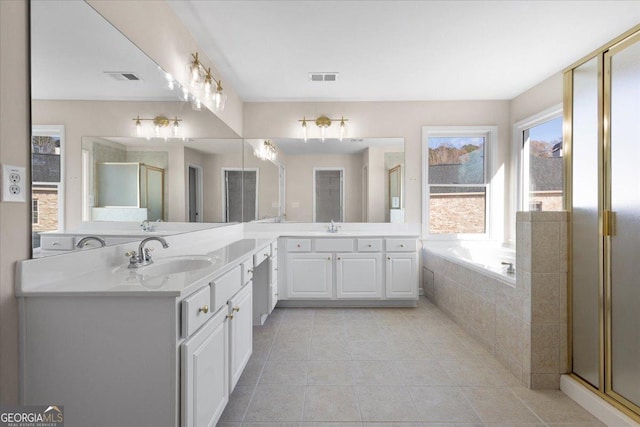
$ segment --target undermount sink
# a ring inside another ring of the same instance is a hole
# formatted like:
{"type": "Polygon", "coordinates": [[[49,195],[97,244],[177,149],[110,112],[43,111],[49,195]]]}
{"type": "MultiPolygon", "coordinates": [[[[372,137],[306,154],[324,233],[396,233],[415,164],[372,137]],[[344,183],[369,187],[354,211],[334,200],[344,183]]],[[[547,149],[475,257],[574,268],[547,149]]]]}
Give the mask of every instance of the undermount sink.
{"type": "Polygon", "coordinates": [[[148,280],[160,277],[176,274],[197,271],[211,266],[220,260],[216,257],[201,255],[185,255],[183,256],[177,256],[154,259],[152,264],[137,268],[128,268],[128,264],[117,267],[113,272],[116,273],[129,272],[130,279],[141,280],[148,280]]]}
{"type": "Polygon", "coordinates": [[[155,260],[154,263],[148,266],[137,269],[141,275],[153,277],[186,272],[203,269],[212,266],[214,261],[211,257],[203,256],[182,256],[178,257],[169,257],[155,260]]]}

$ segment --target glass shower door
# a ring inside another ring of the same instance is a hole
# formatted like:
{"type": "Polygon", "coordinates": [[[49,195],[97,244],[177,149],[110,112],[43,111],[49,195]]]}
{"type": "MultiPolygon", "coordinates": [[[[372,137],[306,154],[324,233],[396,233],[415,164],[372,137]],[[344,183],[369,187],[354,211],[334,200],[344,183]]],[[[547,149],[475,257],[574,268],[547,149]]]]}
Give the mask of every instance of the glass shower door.
{"type": "Polygon", "coordinates": [[[640,407],[640,42],[640,34],[612,48],[605,56],[605,100],[611,99],[605,103],[605,124],[609,122],[609,130],[605,129],[605,148],[608,152],[610,161],[605,176],[609,176],[607,204],[613,213],[611,235],[607,240],[606,255],[606,281],[607,363],[607,393],[638,411],[640,407]]]}

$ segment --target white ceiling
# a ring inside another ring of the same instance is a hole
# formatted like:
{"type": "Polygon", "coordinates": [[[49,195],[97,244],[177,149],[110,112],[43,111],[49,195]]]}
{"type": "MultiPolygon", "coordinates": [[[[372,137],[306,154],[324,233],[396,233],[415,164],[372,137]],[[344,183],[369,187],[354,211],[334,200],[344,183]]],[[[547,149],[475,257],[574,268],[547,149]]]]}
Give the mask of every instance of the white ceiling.
{"type": "Polygon", "coordinates": [[[31,2],[31,55],[32,99],[104,100],[175,101],[179,96],[176,91],[169,91],[164,74],[152,60],[87,4],[83,1],[53,1],[37,0],[31,2]],[[105,74],[105,71],[133,72],[140,77],[141,81],[118,81],[105,74]]]}
{"type": "Polygon", "coordinates": [[[599,47],[640,22],[640,1],[269,1],[216,1],[180,0],[170,2],[173,8],[220,71],[222,80],[230,82],[244,101],[304,100],[308,101],[389,100],[511,99],[599,47]],[[313,83],[308,81],[308,72],[340,72],[336,83],[313,83]]]}

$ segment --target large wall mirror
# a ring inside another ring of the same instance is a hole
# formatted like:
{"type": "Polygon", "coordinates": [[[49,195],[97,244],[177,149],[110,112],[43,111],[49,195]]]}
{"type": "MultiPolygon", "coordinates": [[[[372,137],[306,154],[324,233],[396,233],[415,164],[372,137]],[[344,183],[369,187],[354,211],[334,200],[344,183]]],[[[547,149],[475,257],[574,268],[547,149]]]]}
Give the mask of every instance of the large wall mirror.
{"type": "Polygon", "coordinates": [[[267,139],[245,140],[245,207],[248,211],[246,218],[257,220],[275,220],[290,222],[374,222],[379,223],[404,222],[405,203],[404,192],[404,138],[364,138],[346,140],[328,139],[324,142],[298,139],[267,139]]]}
{"type": "Polygon", "coordinates": [[[207,109],[196,109],[180,86],[152,60],[84,1],[33,1],[31,5],[32,168],[32,238],[34,250],[40,252],[41,232],[73,233],[76,229],[88,234],[108,222],[118,221],[136,224],[143,220],[173,222],[197,222],[223,224],[242,221],[242,139],[207,109]],[[135,127],[139,117],[141,126],[135,127]]]}

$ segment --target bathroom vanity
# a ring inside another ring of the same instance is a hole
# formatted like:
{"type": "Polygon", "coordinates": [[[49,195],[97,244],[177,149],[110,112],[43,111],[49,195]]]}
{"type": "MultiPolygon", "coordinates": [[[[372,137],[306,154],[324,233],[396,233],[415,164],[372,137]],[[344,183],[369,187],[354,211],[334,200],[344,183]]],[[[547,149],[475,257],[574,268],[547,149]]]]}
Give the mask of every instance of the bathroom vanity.
{"type": "Polygon", "coordinates": [[[305,307],[326,306],[414,306],[418,295],[418,239],[414,234],[356,230],[333,233],[301,226],[299,231],[286,231],[287,226],[261,224],[259,230],[243,225],[197,231],[164,237],[170,247],[154,251],[154,264],[129,270],[126,254],[137,246],[137,242],[19,262],[16,289],[20,307],[21,370],[21,405],[50,403],[65,405],[65,422],[70,426],[193,426],[216,425],[252,353],[252,334],[254,325],[262,325],[276,305],[305,307]]]}

